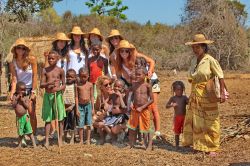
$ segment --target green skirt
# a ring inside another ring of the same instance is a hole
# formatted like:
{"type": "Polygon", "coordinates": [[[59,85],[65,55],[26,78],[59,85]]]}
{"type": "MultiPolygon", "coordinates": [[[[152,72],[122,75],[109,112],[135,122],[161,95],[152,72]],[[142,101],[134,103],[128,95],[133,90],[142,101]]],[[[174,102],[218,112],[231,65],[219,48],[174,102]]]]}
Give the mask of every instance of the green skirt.
{"type": "Polygon", "coordinates": [[[62,94],[62,92],[58,91],[60,92],[56,92],[56,103],[55,100],[55,94],[53,93],[47,93],[45,92],[43,99],[42,116],[43,121],[47,122],[51,122],[53,120],[57,119],[59,121],[63,121],[66,116],[65,108],[63,99],[62,94]],[[56,111],[57,113],[57,118],[56,115],[56,111]]]}

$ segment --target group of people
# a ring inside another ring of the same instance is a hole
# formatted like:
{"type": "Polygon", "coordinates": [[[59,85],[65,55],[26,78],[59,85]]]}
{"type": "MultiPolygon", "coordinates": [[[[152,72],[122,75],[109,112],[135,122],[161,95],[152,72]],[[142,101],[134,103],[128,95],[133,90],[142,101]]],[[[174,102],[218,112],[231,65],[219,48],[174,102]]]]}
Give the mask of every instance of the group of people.
{"type": "MultiPolygon", "coordinates": [[[[51,46],[51,50],[45,53],[45,61],[40,80],[40,88],[45,89],[42,110],[42,118],[45,123],[45,147],[49,148],[49,139],[57,129],[59,146],[70,137],[69,143],[74,143],[77,134],[79,137],[79,143],[91,144],[91,137],[92,133],[98,133],[100,137],[99,143],[103,145],[109,136],[113,144],[121,142],[127,137],[129,141],[129,146],[133,148],[137,139],[143,138],[143,145],[148,149],[152,149],[151,112],[153,116],[154,134],[160,137],[160,118],[157,103],[157,97],[160,92],[159,81],[154,69],[155,63],[151,58],[137,51],[134,45],[125,40],[118,30],[111,30],[110,34],[105,40],[99,29],[95,27],[90,33],[84,33],[79,26],[74,26],[71,32],[67,35],[61,32],[57,34],[51,46]]],[[[212,103],[207,98],[205,85],[207,81],[215,76],[219,76],[221,91],[221,102],[225,101],[223,73],[218,62],[207,53],[208,45],[213,42],[206,39],[204,35],[198,33],[193,41],[185,44],[191,45],[195,56],[192,62],[189,80],[192,84],[192,91],[189,99],[184,95],[185,87],[182,81],[177,81],[172,84],[173,95],[167,103],[166,108],[173,107],[175,111],[174,118],[174,127],[176,146],[179,146],[179,135],[183,132],[183,144],[200,151],[213,152],[217,151],[219,147],[219,137],[218,106],[217,102],[212,103]],[[190,106],[186,112],[186,105],[190,106]]],[[[35,139],[37,123],[36,114],[37,66],[36,58],[31,55],[31,50],[23,39],[18,39],[12,48],[13,58],[9,65],[12,78],[10,97],[17,116],[18,123],[19,145],[21,147],[24,134],[28,134],[35,145],[35,139]]]]}

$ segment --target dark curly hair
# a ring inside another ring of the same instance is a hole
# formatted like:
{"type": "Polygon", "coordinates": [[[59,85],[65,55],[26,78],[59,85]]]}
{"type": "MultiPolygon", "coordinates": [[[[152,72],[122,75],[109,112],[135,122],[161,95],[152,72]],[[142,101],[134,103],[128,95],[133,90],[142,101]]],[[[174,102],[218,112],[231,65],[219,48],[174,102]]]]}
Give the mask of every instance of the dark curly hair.
{"type": "Polygon", "coordinates": [[[177,86],[180,86],[185,93],[185,86],[183,82],[181,81],[176,81],[172,83],[171,89],[173,94],[174,94],[175,89],[176,91],[177,86]]]}

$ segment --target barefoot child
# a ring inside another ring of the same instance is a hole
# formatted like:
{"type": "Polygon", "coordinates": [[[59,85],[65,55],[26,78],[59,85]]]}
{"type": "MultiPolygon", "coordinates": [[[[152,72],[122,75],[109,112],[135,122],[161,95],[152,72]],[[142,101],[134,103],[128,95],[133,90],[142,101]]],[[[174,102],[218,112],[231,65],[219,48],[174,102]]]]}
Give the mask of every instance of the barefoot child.
{"type": "Polygon", "coordinates": [[[89,75],[87,70],[83,68],[80,68],[79,71],[79,78],[80,80],[77,86],[77,90],[78,94],[77,95],[79,105],[78,103],[78,105],[77,114],[79,118],[79,127],[78,125],[79,130],[80,144],[83,144],[83,131],[85,125],[86,127],[86,139],[87,137],[86,144],[89,145],[90,145],[91,126],[92,124],[92,115],[94,115],[94,104],[93,89],[93,85],[89,82],[88,81],[89,75]]]}
{"type": "Polygon", "coordinates": [[[18,131],[19,138],[18,139],[18,147],[21,147],[22,143],[22,139],[24,138],[24,135],[28,135],[30,138],[35,149],[36,145],[32,131],[32,129],[29,116],[28,113],[27,113],[30,108],[30,101],[28,97],[29,96],[25,96],[26,91],[26,87],[25,83],[21,82],[18,82],[16,86],[16,92],[13,97],[12,104],[12,105],[15,110],[16,115],[17,119],[18,131]]]}
{"type": "Polygon", "coordinates": [[[92,55],[89,56],[91,56],[88,60],[89,79],[89,83],[90,81],[93,85],[94,91],[94,98],[96,101],[97,95],[96,83],[98,78],[99,77],[103,75],[108,75],[108,60],[105,58],[101,56],[102,44],[100,41],[93,41],[91,45],[91,49],[92,55]]]}
{"type": "Polygon", "coordinates": [[[66,116],[66,114],[63,100],[62,95],[62,91],[64,91],[65,87],[65,77],[64,70],[56,66],[59,56],[57,52],[53,51],[51,51],[48,56],[48,60],[49,66],[44,69],[42,73],[41,83],[40,88],[45,88],[45,93],[43,98],[42,117],[43,121],[45,121],[45,147],[48,148],[49,144],[49,136],[51,124],[52,119],[53,120],[58,120],[59,126],[59,138],[59,147],[62,143],[63,129],[63,121],[66,116]]]}
{"type": "Polygon", "coordinates": [[[128,123],[129,133],[129,140],[130,148],[133,148],[136,140],[136,130],[139,125],[140,132],[144,133],[143,134],[144,142],[145,147],[146,146],[147,150],[152,150],[152,138],[150,132],[150,111],[148,110],[148,106],[153,103],[153,99],[152,88],[150,84],[146,82],[145,83],[146,71],[142,68],[138,68],[135,72],[136,80],[133,84],[131,89],[132,93],[132,100],[133,106],[128,123]]]}
{"type": "MultiPolygon", "coordinates": [[[[124,84],[121,80],[116,80],[114,83],[113,91],[114,92],[109,95],[108,102],[109,108],[107,114],[108,112],[108,116],[104,119],[104,125],[108,128],[105,128],[108,134],[110,134],[112,138],[112,144],[114,144],[116,143],[118,134],[122,133],[124,128],[125,129],[126,129],[126,125],[124,124],[125,120],[125,118],[126,106],[124,101],[125,97],[124,88],[125,85],[124,84]]],[[[121,142],[122,142],[122,138],[118,141],[121,142]]]]}
{"type": "Polygon", "coordinates": [[[76,71],[73,69],[69,69],[66,74],[66,86],[65,91],[63,95],[65,107],[67,117],[65,118],[64,123],[64,141],[66,141],[68,131],[71,137],[70,140],[70,144],[74,144],[74,137],[76,125],[76,105],[78,105],[78,103],[76,103],[77,99],[76,98],[76,94],[77,90],[76,89],[76,71]]]}
{"type": "Polygon", "coordinates": [[[186,106],[188,103],[188,98],[185,94],[184,96],[183,93],[185,89],[183,82],[179,81],[175,81],[172,85],[172,90],[174,94],[169,100],[166,105],[166,108],[170,108],[173,107],[174,109],[174,130],[173,128],[175,135],[175,142],[177,149],[179,146],[179,137],[182,132],[183,126],[184,121],[186,112],[186,106]]]}

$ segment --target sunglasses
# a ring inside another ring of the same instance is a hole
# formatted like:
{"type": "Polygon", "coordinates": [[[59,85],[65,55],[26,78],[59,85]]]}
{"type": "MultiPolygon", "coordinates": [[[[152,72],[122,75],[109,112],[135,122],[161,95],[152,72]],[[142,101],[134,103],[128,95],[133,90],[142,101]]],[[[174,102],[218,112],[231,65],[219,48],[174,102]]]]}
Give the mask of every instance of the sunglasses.
{"type": "Polygon", "coordinates": [[[113,85],[110,83],[107,84],[102,85],[105,87],[107,87],[113,85]]]}
{"type": "Polygon", "coordinates": [[[121,38],[119,36],[115,36],[110,38],[112,40],[117,40],[121,38]]]}
{"type": "Polygon", "coordinates": [[[131,51],[128,49],[122,49],[121,48],[120,53],[129,53],[131,51]]]}
{"type": "Polygon", "coordinates": [[[26,50],[26,47],[22,46],[17,46],[16,49],[19,49],[26,50]]]}

